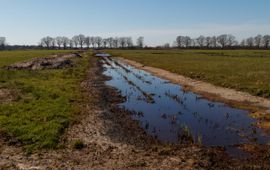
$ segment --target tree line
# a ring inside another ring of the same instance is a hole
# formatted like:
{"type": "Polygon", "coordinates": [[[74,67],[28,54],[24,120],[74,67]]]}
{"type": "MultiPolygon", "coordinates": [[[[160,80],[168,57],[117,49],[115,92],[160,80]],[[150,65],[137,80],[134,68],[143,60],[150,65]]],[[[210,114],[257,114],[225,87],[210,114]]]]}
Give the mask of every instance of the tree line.
{"type": "MultiPolygon", "coordinates": [[[[70,38],[63,36],[59,36],[54,38],[49,36],[42,38],[40,42],[40,46],[47,48],[56,48],[60,49],[61,48],[65,49],[70,48],[121,48],[130,48],[135,47],[132,37],[115,37],[103,38],[99,36],[86,36],[82,34],[78,35],[76,35],[71,38],[70,38]]],[[[144,37],[138,37],[136,43],[136,47],[143,48],[144,46],[144,37]]]]}
{"type": "MultiPolygon", "coordinates": [[[[202,35],[196,38],[192,38],[188,36],[177,36],[175,42],[174,41],[174,46],[180,48],[210,48],[224,48],[248,48],[252,49],[255,48],[259,49],[261,48],[268,49],[270,46],[270,35],[258,35],[254,37],[250,37],[242,40],[241,42],[237,41],[235,36],[230,34],[221,34],[223,35],[215,36],[202,36],[202,35]]],[[[168,43],[163,46],[164,48],[168,48],[170,46],[168,43]]]]}
{"type": "Polygon", "coordinates": [[[0,37],[0,50],[1,50],[5,49],[6,43],[6,38],[4,37],[0,37]]]}
{"type": "MultiPolygon", "coordinates": [[[[7,49],[20,49],[29,48],[33,49],[40,48],[56,49],[91,48],[142,48],[146,47],[144,41],[144,37],[138,37],[134,46],[132,37],[115,37],[103,38],[99,36],[87,36],[80,34],[81,35],[76,35],[70,38],[63,36],[53,37],[47,36],[41,39],[39,46],[7,46],[6,37],[0,37],[0,50],[7,49]]],[[[212,49],[270,49],[270,35],[258,35],[253,37],[249,37],[240,41],[236,40],[236,36],[229,34],[224,34],[217,36],[200,36],[196,38],[192,38],[188,36],[177,36],[172,46],[168,42],[162,46],[157,46],[157,48],[189,48],[212,49]]]]}

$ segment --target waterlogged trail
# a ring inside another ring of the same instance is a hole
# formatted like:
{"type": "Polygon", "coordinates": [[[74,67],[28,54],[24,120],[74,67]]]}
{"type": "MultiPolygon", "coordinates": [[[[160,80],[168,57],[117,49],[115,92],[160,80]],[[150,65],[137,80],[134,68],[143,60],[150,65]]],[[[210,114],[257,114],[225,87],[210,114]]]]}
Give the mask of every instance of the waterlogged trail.
{"type": "MultiPolygon", "coordinates": [[[[80,101],[80,108],[76,114],[76,119],[63,135],[58,148],[54,150],[39,150],[27,156],[19,143],[13,144],[15,140],[7,141],[0,137],[0,169],[208,169],[270,169],[270,149],[264,145],[260,148],[255,148],[257,152],[250,151],[254,156],[240,157],[230,157],[224,153],[223,147],[202,147],[192,144],[194,139],[197,144],[199,137],[204,145],[224,145],[227,149],[230,144],[224,143],[219,143],[224,135],[219,133],[227,130],[221,129],[226,127],[225,122],[232,124],[230,131],[237,132],[231,128],[237,128],[246,127],[246,129],[236,129],[240,132],[244,131],[246,135],[253,134],[245,139],[231,140],[232,143],[248,142],[257,143],[250,138],[260,136],[251,133],[251,123],[256,121],[252,119],[247,119],[244,115],[247,111],[228,108],[224,111],[224,105],[220,103],[211,103],[192,93],[183,91],[182,88],[144,72],[123,64],[114,60],[98,58],[89,56],[90,67],[87,71],[87,76],[80,85],[83,96],[80,101]],[[83,141],[84,147],[80,150],[73,148],[76,140],[83,141]],[[233,118],[233,113],[245,117],[244,121],[238,122],[240,118],[233,118]],[[214,139],[209,132],[217,134],[218,139],[211,141],[205,137],[214,139]],[[168,145],[164,142],[177,143],[183,141],[178,145],[168,145]],[[155,136],[164,143],[159,142],[150,135],[155,136]],[[231,114],[223,115],[225,111],[231,114]],[[109,82],[108,76],[113,77],[109,82]],[[126,100],[122,97],[126,95],[126,100]],[[214,122],[218,125],[213,126],[214,122]]],[[[2,89],[2,97],[6,98],[9,92],[2,89]]],[[[257,142],[264,143],[268,138],[262,137],[257,142]]],[[[259,133],[264,134],[258,129],[254,129],[259,133]]],[[[225,135],[230,135],[229,131],[225,135]]]]}
{"type": "Polygon", "coordinates": [[[136,69],[115,59],[103,57],[102,62],[105,69],[104,74],[113,78],[105,83],[119,90],[126,99],[124,103],[119,104],[119,107],[127,110],[133,113],[132,117],[140,122],[141,127],[145,129],[147,133],[155,137],[160,141],[173,143],[184,142],[192,142],[202,144],[206,146],[224,146],[230,154],[244,154],[235,147],[244,144],[265,144],[269,143],[270,139],[263,131],[254,125],[258,121],[248,116],[248,111],[233,108],[223,103],[209,101],[194,93],[185,91],[181,86],[171,83],[166,80],[154,76],[147,72],[136,69]]]}

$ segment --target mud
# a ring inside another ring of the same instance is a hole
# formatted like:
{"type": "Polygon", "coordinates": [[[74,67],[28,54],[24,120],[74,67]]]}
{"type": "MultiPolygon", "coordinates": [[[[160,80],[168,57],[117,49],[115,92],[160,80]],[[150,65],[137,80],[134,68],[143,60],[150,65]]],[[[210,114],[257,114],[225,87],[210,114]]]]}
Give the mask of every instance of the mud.
{"type": "Polygon", "coordinates": [[[162,144],[157,141],[146,134],[136,121],[131,118],[132,113],[114,106],[119,103],[125,100],[116,90],[105,85],[105,81],[110,80],[102,75],[103,70],[99,64],[97,64],[95,58],[91,58],[92,65],[88,72],[88,76],[81,84],[81,86],[84,97],[82,101],[80,101],[81,111],[76,115],[77,119],[66,132],[61,141],[59,149],[51,151],[42,150],[30,155],[25,155],[20,146],[8,145],[8,142],[0,139],[0,169],[246,169],[250,168],[257,169],[270,168],[269,158],[269,154],[265,153],[264,157],[260,158],[236,159],[227,157],[222,148],[206,148],[199,146],[190,144],[172,145],[162,144]],[[72,144],[75,139],[81,139],[86,146],[81,150],[74,150],[72,144]]]}
{"type": "Polygon", "coordinates": [[[31,70],[50,69],[57,69],[74,66],[74,62],[71,60],[72,58],[81,57],[81,55],[77,53],[72,53],[74,54],[68,54],[62,55],[64,54],[59,55],[55,55],[47,57],[41,58],[35,58],[29,61],[16,63],[12,65],[4,67],[6,68],[4,69],[11,70],[31,70]]]}

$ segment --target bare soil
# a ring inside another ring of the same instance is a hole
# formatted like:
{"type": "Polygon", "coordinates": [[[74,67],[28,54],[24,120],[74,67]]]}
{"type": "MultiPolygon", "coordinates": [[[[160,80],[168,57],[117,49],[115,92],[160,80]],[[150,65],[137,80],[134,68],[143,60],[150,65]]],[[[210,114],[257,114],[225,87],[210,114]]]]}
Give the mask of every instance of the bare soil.
{"type": "Polygon", "coordinates": [[[193,79],[177,74],[158,68],[150,67],[134,61],[122,58],[117,58],[120,60],[139,69],[141,69],[151,73],[157,76],[168,80],[174,83],[182,85],[186,89],[202,95],[204,97],[212,100],[221,101],[231,105],[237,106],[242,108],[251,110],[251,115],[259,119],[258,126],[263,127],[266,131],[270,132],[270,100],[265,98],[261,97],[254,96],[244,92],[237,91],[233,89],[225,88],[221,87],[205,82],[198,80],[193,79]]]}
{"type": "Polygon", "coordinates": [[[115,105],[125,99],[119,95],[115,89],[107,87],[103,82],[109,78],[102,76],[102,69],[96,61],[96,58],[92,58],[90,62],[95,63],[89,70],[87,78],[81,84],[82,90],[84,94],[84,98],[81,104],[82,111],[76,116],[77,118],[73,125],[67,130],[61,142],[61,147],[59,149],[50,151],[39,151],[30,155],[25,155],[21,146],[10,145],[7,141],[0,140],[0,169],[252,169],[270,169],[270,158],[266,153],[264,158],[260,159],[253,158],[247,159],[230,158],[224,154],[222,148],[206,148],[190,144],[182,144],[176,145],[162,144],[149,136],[140,128],[137,122],[131,119],[130,113],[117,108],[115,105]],[[81,139],[86,146],[81,150],[77,150],[73,148],[73,142],[77,139],[81,139]]]}
{"type": "Polygon", "coordinates": [[[1,89],[0,87],[0,104],[7,103],[8,103],[14,100],[14,96],[11,91],[7,89],[2,89],[4,88],[1,89]]]}
{"type": "Polygon", "coordinates": [[[81,57],[80,54],[76,53],[72,53],[74,54],[67,54],[55,55],[47,57],[41,58],[35,58],[29,61],[16,63],[12,65],[5,67],[5,69],[10,70],[30,70],[47,69],[57,69],[66,67],[70,67],[74,65],[73,61],[69,59],[77,57],[81,57]]]}

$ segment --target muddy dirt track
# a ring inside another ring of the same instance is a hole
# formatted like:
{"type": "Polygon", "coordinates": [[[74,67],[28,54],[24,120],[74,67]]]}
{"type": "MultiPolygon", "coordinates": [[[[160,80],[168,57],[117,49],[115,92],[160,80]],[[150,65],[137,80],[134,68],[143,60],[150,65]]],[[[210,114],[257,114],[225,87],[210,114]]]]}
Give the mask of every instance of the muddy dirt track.
{"type": "Polygon", "coordinates": [[[169,145],[162,144],[149,136],[140,127],[137,122],[131,119],[130,113],[115,107],[117,103],[121,103],[124,99],[116,90],[105,85],[104,82],[110,78],[102,75],[103,68],[96,58],[91,58],[90,62],[94,65],[89,69],[87,78],[80,84],[85,95],[81,106],[82,110],[77,120],[66,132],[61,141],[63,148],[52,151],[40,151],[29,156],[24,155],[20,146],[10,145],[1,139],[0,144],[0,169],[252,169],[270,169],[270,155],[265,153],[263,157],[257,158],[256,157],[243,159],[237,158],[230,158],[219,148],[215,148],[209,149],[191,144],[169,145]],[[76,139],[81,139],[87,146],[81,150],[74,150],[71,143],[76,139]]]}

